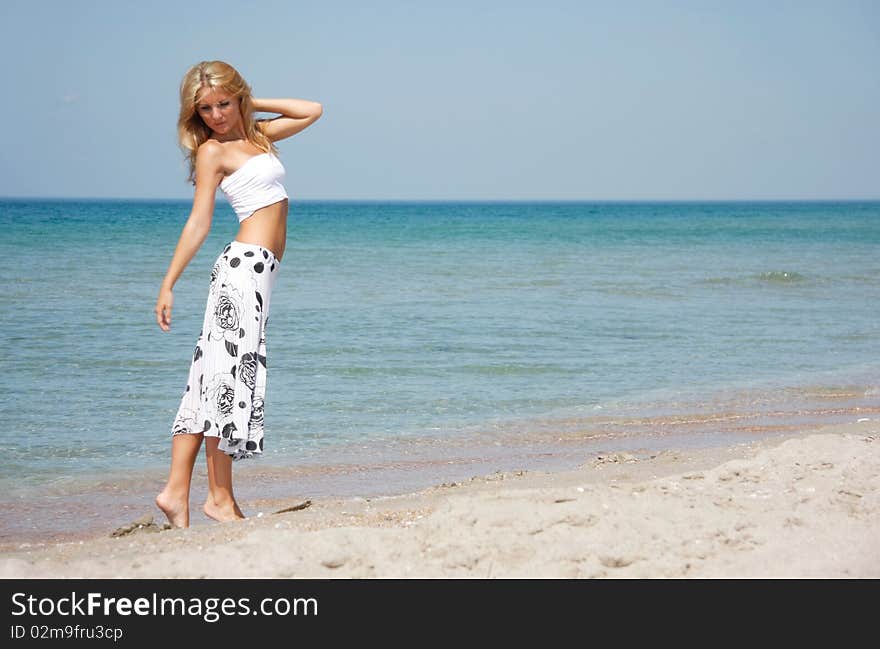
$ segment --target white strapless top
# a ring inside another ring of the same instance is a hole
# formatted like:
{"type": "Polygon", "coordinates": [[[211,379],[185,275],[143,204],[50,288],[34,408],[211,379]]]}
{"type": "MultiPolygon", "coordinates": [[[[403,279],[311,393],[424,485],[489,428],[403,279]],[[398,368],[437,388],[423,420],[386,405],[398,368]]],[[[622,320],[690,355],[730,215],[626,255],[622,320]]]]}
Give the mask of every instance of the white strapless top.
{"type": "Polygon", "coordinates": [[[220,186],[237,215],[240,222],[252,215],[256,210],[287,198],[288,196],[282,183],[285,176],[285,168],[279,159],[273,153],[263,153],[252,156],[238,169],[221,181],[220,186]]]}

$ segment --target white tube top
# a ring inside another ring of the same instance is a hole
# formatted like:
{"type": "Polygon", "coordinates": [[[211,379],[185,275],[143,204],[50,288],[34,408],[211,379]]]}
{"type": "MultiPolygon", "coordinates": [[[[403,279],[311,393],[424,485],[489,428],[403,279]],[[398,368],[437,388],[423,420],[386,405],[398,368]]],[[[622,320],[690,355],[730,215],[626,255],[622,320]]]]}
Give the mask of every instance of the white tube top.
{"type": "Polygon", "coordinates": [[[282,182],[285,176],[285,168],[279,159],[273,153],[263,153],[252,156],[238,169],[221,180],[220,187],[237,215],[240,222],[252,215],[258,209],[280,201],[288,197],[282,182]]]}

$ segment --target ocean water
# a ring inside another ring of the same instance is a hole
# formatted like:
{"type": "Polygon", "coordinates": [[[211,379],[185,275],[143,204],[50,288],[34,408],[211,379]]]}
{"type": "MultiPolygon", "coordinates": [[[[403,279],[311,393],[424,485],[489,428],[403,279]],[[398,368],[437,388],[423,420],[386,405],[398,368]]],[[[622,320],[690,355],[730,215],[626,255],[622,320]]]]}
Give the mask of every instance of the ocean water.
{"type": "MultiPolygon", "coordinates": [[[[880,202],[568,203],[294,202],[267,334],[266,455],[234,465],[247,498],[391,492],[495,467],[542,466],[598,448],[661,448],[665,445],[718,443],[810,423],[880,417],[880,202]]],[[[211,233],[176,285],[171,333],[160,331],[152,314],[158,289],[191,204],[187,201],[102,201],[0,199],[0,278],[3,312],[0,503],[9,514],[0,528],[0,541],[97,525],[99,507],[150,508],[143,496],[162,484],[168,465],[170,434],[204,311],[211,264],[238,227],[230,206],[218,201],[211,233]]]]}

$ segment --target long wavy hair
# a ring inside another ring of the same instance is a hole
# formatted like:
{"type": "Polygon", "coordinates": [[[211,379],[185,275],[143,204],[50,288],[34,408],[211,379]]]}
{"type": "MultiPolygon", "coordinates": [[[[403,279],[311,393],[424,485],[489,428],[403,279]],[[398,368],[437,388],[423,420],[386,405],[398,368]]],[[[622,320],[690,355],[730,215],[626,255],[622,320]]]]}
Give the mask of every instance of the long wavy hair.
{"type": "Polygon", "coordinates": [[[254,116],[251,88],[235,68],[222,61],[215,60],[200,62],[189,69],[184,76],[180,86],[180,110],[178,122],[178,140],[189,166],[188,182],[195,185],[195,165],[196,153],[200,145],[210,137],[212,131],[203,121],[197,110],[197,97],[204,87],[221,90],[239,99],[242,122],[246,139],[263,152],[278,154],[277,149],[272,141],[257,128],[254,116]]]}

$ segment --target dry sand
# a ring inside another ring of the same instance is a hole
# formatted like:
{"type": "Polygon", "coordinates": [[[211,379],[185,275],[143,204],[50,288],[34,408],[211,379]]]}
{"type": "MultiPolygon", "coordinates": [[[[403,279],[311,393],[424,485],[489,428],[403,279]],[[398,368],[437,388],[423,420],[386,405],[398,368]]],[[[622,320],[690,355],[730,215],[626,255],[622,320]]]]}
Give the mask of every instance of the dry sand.
{"type": "Polygon", "coordinates": [[[0,556],[0,578],[72,577],[77,578],[379,578],[398,577],[551,578],[774,577],[880,578],[880,420],[872,419],[720,448],[637,454],[615,454],[589,459],[577,470],[555,473],[531,472],[501,473],[394,497],[318,501],[296,512],[254,514],[244,521],[149,533],[146,529],[120,537],[105,537],[80,542],[21,546],[0,556]]]}

